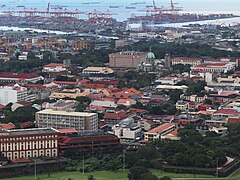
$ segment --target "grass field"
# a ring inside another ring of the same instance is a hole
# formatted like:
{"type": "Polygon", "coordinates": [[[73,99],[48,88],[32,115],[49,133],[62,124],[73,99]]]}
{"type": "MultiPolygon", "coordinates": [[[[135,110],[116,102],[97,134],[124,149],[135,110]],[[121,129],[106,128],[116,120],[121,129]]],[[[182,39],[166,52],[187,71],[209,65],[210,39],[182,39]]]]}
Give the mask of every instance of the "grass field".
{"type": "MultiPolygon", "coordinates": [[[[108,171],[94,171],[96,172],[86,173],[84,175],[80,172],[64,172],[52,173],[49,178],[48,175],[49,174],[43,174],[38,176],[38,180],[67,180],[70,178],[73,180],[87,180],[89,175],[93,175],[96,180],[127,180],[127,172],[122,172],[120,171],[116,173],[108,171]]],[[[193,174],[178,174],[161,172],[156,170],[152,170],[152,173],[158,176],[158,177],[167,176],[174,178],[194,178],[194,176],[193,174]]],[[[34,176],[29,176],[25,177],[21,177],[6,179],[4,180],[34,180],[34,176]]],[[[200,178],[210,178],[213,176],[203,175],[196,175],[195,177],[200,178]]]]}

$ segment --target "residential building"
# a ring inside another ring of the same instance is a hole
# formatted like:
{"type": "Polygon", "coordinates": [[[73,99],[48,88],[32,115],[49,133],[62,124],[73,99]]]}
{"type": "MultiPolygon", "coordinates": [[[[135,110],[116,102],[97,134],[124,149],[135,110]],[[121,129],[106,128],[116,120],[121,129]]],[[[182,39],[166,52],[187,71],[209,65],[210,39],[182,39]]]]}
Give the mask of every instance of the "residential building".
{"type": "Polygon", "coordinates": [[[17,159],[30,158],[35,158],[43,156],[52,157],[58,157],[58,131],[52,128],[36,128],[32,129],[28,129],[6,130],[0,130],[0,150],[3,155],[4,156],[11,160],[17,159]]]}
{"type": "Polygon", "coordinates": [[[174,130],[176,128],[174,124],[170,123],[165,123],[163,124],[162,124],[158,126],[157,127],[152,129],[149,131],[144,133],[144,139],[147,141],[151,141],[159,139],[161,139],[161,136],[165,135],[170,132],[174,130]]]}
{"type": "Polygon", "coordinates": [[[147,62],[147,52],[140,52],[130,51],[127,51],[123,52],[113,53],[109,55],[109,63],[110,67],[115,67],[132,68],[137,68],[139,64],[144,63],[142,62],[147,62]]]}
{"type": "Polygon", "coordinates": [[[76,112],[60,111],[58,111],[50,109],[45,109],[45,110],[37,112],[36,114],[36,118],[35,118],[37,126],[40,128],[51,127],[58,129],[74,128],[80,133],[87,133],[96,132],[98,129],[98,117],[97,113],[76,112]]]}

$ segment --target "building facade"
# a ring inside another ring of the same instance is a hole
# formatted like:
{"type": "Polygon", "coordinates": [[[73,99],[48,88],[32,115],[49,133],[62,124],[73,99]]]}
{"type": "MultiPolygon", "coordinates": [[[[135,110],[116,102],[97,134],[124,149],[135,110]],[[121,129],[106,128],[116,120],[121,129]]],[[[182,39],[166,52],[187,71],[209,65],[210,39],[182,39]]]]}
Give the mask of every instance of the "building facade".
{"type": "Polygon", "coordinates": [[[147,52],[140,52],[130,51],[127,51],[123,52],[113,53],[109,55],[109,63],[110,67],[115,67],[132,68],[137,68],[139,64],[144,63],[142,62],[147,62],[147,52]]]}
{"type": "Polygon", "coordinates": [[[52,128],[36,128],[32,129],[28,129],[6,130],[0,130],[0,150],[4,156],[11,160],[15,159],[30,158],[35,158],[43,156],[50,157],[57,157],[58,155],[58,131],[52,128]]]}
{"type": "Polygon", "coordinates": [[[35,97],[30,95],[28,95],[28,91],[27,88],[23,87],[20,86],[16,84],[17,85],[11,86],[1,86],[0,89],[0,104],[7,105],[9,103],[14,103],[20,101],[34,101],[35,99],[35,97]]]}
{"type": "Polygon", "coordinates": [[[51,128],[61,129],[70,128],[74,128],[80,133],[85,133],[96,132],[98,129],[98,117],[97,113],[76,112],[60,111],[58,111],[50,109],[45,109],[47,110],[40,111],[36,113],[36,118],[35,118],[37,126],[40,128],[51,128]]]}

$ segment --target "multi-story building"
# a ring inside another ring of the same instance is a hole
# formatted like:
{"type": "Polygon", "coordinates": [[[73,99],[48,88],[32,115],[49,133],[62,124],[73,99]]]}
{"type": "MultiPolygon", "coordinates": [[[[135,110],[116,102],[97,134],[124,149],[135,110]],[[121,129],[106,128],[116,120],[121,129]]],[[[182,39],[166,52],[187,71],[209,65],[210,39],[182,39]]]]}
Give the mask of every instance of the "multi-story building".
{"type": "Polygon", "coordinates": [[[58,136],[59,132],[56,130],[52,128],[36,128],[32,129],[28,129],[6,130],[0,130],[0,150],[4,156],[11,160],[15,159],[28,158],[34,158],[42,156],[53,157],[57,157],[58,155],[58,136]]]}
{"type": "Polygon", "coordinates": [[[40,111],[36,113],[36,123],[39,128],[48,128],[52,127],[57,129],[74,128],[80,133],[87,133],[96,132],[98,129],[98,117],[97,113],[76,112],[60,111],[58,111],[50,109],[45,109],[47,110],[40,111]]]}
{"type": "Polygon", "coordinates": [[[37,74],[24,73],[20,73],[4,72],[0,72],[0,83],[4,84],[5,83],[15,83],[13,84],[17,83],[22,84],[32,83],[36,83],[36,82],[44,79],[43,77],[39,76],[35,75],[37,74]]]}
{"type": "Polygon", "coordinates": [[[34,96],[30,95],[28,95],[28,91],[27,88],[19,86],[20,85],[16,84],[13,86],[1,86],[0,89],[0,104],[7,105],[9,103],[14,103],[20,101],[28,101],[30,102],[35,100],[35,94],[34,96]]]}
{"type": "Polygon", "coordinates": [[[223,63],[221,64],[202,64],[191,67],[191,71],[194,73],[195,72],[203,72],[220,73],[226,73],[226,72],[234,69],[236,64],[232,63],[223,63]]]}
{"type": "Polygon", "coordinates": [[[119,67],[130,68],[134,68],[138,67],[138,65],[144,62],[147,62],[147,52],[140,52],[130,51],[127,51],[123,52],[113,53],[109,55],[109,61],[110,67],[119,67]]]}
{"type": "Polygon", "coordinates": [[[45,72],[59,72],[66,71],[67,70],[64,64],[58,63],[51,63],[46,65],[45,65],[42,71],[45,72]]]}
{"type": "Polygon", "coordinates": [[[93,43],[91,42],[93,41],[87,40],[83,40],[79,39],[81,40],[77,40],[72,43],[72,47],[73,51],[76,51],[84,49],[90,49],[93,43]]]}
{"type": "Polygon", "coordinates": [[[197,58],[181,57],[177,57],[173,58],[171,62],[173,66],[174,65],[179,64],[188,65],[195,66],[201,64],[202,64],[202,60],[201,58],[197,58]]]}
{"type": "Polygon", "coordinates": [[[151,141],[159,139],[161,139],[161,136],[166,134],[172,131],[176,128],[174,124],[170,123],[166,123],[162,124],[158,126],[157,127],[152,129],[149,131],[144,133],[144,139],[147,141],[151,141]]]}

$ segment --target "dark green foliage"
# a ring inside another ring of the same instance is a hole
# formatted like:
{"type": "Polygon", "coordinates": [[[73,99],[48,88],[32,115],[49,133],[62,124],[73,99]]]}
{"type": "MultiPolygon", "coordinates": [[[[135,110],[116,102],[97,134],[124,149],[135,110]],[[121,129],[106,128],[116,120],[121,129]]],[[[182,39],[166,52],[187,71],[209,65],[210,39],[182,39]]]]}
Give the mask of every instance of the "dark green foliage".
{"type": "Polygon", "coordinates": [[[154,175],[146,168],[142,166],[135,166],[131,167],[129,171],[128,178],[130,180],[158,180],[158,177],[154,175]]]}
{"type": "Polygon", "coordinates": [[[76,107],[76,111],[80,112],[85,110],[89,105],[91,103],[91,99],[88,97],[82,96],[80,96],[75,99],[79,102],[77,106],[76,107]]]}
{"type": "Polygon", "coordinates": [[[70,78],[66,76],[58,76],[54,79],[57,81],[66,81],[75,82],[76,80],[77,79],[70,78]]]}
{"type": "Polygon", "coordinates": [[[173,65],[172,68],[174,72],[179,73],[190,72],[191,68],[190,69],[191,66],[190,65],[176,64],[177,65],[173,65]]]}
{"type": "Polygon", "coordinates": [[[151,85],[154,80],[155,80],[156,76],[155,74],[143,73],[136,72],[132,71],[128,71],[122,76],[118,75],[119,81],[119,83],[118,88],[129,87],[127,88],[133,87],[137,89],[143,88],[143,87],[151,85]]]}
{"type": "Polygon", "coordinates": [[[158,106],[149,108],[149,110],[150,114],[161,115],[173,115],[177,114],[178,111],[174,105],[167,103],[163,104],[162,106],[158,106]]]}
{"type": "Polygon", "coordinates": [[[36,109],[30,106],[24,106],[26,107],[21,107],[17,108],[13,113],[11,110],[6,111],[6,118],[2,121],[6,123],[10,122],[15,123],[19,123],[29,121],[34,121],[35,117],[35,113],[38,111],[36,109]]]}
{"type": "Polygon", "coordinates": [[[93,175],[89,175],[91,176],[88,176],[88,180],[95,180],[95,179],[93,175]]]}

